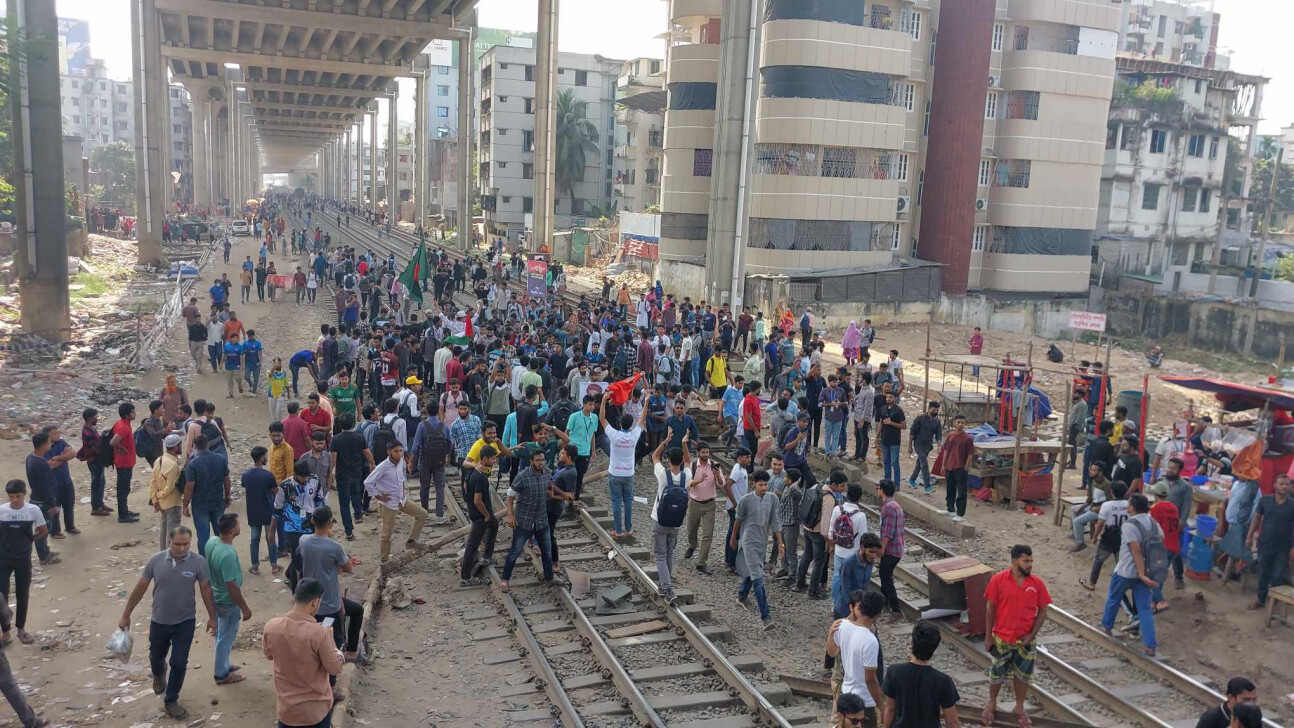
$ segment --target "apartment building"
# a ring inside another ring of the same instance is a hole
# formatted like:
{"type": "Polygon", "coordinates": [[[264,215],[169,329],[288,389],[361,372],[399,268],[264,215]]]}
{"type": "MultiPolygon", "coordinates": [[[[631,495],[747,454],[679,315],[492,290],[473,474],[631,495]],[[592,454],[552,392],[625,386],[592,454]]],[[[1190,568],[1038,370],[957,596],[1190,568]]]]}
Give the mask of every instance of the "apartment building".
{"type": "MultiPolygon", "coordinates": [[[[534,183],[533,154],[534,141],[535,49],[497,45],[482,55],[478,80],[478,174],[479,198],[488,234],[519,243],[525,231],[527,216],[533,212],[534,183]]],[[[616,84],[624,62],[597,55],[558,53],[556,94],[569,93],[586,105],[585,117],[596,130],[596,138],[586,153],[582,178],[575,179],[572,191],[557,185],[555,227],[560,229],[584,224],[589,219],[613,211],[616,84]]]]}
{"type": "Polygon", "coordinates": [[[663,60],[643,57],[625,61],[617,83],[614,196],[617,210],[628,212],[642,212],[659,204],[664,131],[664,109],[665,101],[663,60]]]}
{"type": "Polygon", "coordinates": [[[1246,206],[1264,78],[1215,69],[1122,55],[1118,59],[1118,81],[1111,107],[1102,168],[1095,268],[1105,282],[1116,282],[1121,275],[1135,275],[1154,282],[1162,294],[1204,290],[1210,264],[1237,265],[1249,237],[1246,206]]]}
{"type": "Polygon", "coordinates": [[[757,24],[755,78],[720,73],[724,6],[716,0],[674,0],[669,35],[661,232],[662,275],[683,282],[687,295],[715,295],[710,283],[699,285],[715,246],[714,201],[735,197],[744,247],[742,265],[747,276],[789,276],[795,302],[902,301],[979,291],[1080,296],[1086,293],[1121,3],[1072,0],[1003,0],[824,2],[769,0],[757,24]],[[746,155],[717,153],[716,100],[723,90],[754,89],[746,155]],[[749,169],[713,183],[734,155],[750,159],[749,169]]]}
{"type": "Polygon", "coordinates": [[[1120,54],[1199,67],[1225,69],[1229,67],[1229,56],[1218,51],[1217,45],[1220,15],[1212,11],[1213,3],[1196,0],[1128,0],[1123,6],[1120,28],[1120,54]]]}
{"type": "Polygon", "coordinates": [[[435,215],[457,208],[457,186],[453,172],[456,167],[458,130],[458,75],[454,68],[457,56],[453,49],[453,41],[437,41],[432,44],[433,51],[428,54],[431,58],[431,73],[427,95],[428,107],[426,111],[428,150],[427,174],[429,178],[427,210],[435,215]]]}
{"type": "Polygon", "coordinates": [[[83,138],[83,155],[88,157],[93,148],[118,141],[134,146],[133,85],[129,82],[114,81],[108,77],[103,60],[93,59],[84,66],[84,73],[61,75],[60,80],[62,126],[64,135],[75,135],[83,138]]]}

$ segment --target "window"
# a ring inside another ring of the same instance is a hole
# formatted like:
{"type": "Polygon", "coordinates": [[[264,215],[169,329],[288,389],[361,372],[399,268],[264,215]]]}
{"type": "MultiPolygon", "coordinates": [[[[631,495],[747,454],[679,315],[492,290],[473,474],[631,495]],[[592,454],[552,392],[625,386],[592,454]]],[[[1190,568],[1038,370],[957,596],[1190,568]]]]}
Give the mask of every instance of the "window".
{"type": "Polygon", "coordinates": [[[1203,157],[1205,149],[1205,141],[1206,137],[1202,134],[1193,134],[1188,137],[1188,141],[1187,154],[1192,157],[1203,157]]]}
{"type": "Polygon", "coordinates": [[[531,130],[523,130],[523,136],[522,147],[524,152],[533,152],[533,146],[534,132],[531,130]]]}
{"type": "Polygon", "coordinates": [[[901,245],[901,226],[895,225],[892,233],[891,250],[899,250],[901,245]]]}
{"type": "Polygon", "coordinates": [[[922,204],[924,187],[924,169],[919,174],[919,178],[917,190],[916,206],[921,206],[922,204]]]}
{"type": "Polygon", "coordinates": [[[501,202],[505,204],[510,203],[512,197],[508,196],[502,196],[501,202]]]}
{"type": "Polygon", "coordinates": [[[447,118],[449,115],[449,108],[445,106],[437,106],[436,111],[437,117],[442,118],[447,118]]]}
{"type": "Polygon", "coordinates": [[[929,131],[931,116],[931,105],[928,100],[925,105],[923,136],[929,136],[929,131]]]}
{"type": "Polygon", "coordinates": [[[1158,198],[1161,185],[1149,183],[1144,183],[1143,188],[1142,210],[1156,210],[1158,207],[1158,198]]]}
{"type": "Polygon", "coordinates": [[[450,66],[437,66],[437,70],[439,75],[449,75],[450,71],[450,66]]]}
{"type": "Polygon", "coordinates": [[[1210,189],[1200,189],[1199,198],[1198,212],[1207,213],[1210,211],[1210,189]]]}
{"type": "Polygon", "coordinates": [[[523,198],[523,213],[533,213],[533,198],[528,196],[523,198]]]}
{"type": "Polygon", "coordinates": [[[1199,94],[1203,93],[1203,79],[1196,79],[1194,83],[1195,83],[1195,93],[1199,94]]]}
{"type": "Polygon", "coordinates": [[[913,83],[897,83],[894,88],[894,105],[903,107],[910,112],[914,110],[915,87],[913,83]]]}
{"type": "Polygon", "coordinates": [[[1213,136],[1210,141],[1209,145],[1208,158],[1212,160],[1217,158],[1219,146],[1219,137],[1213,136]]]}
{"type": "Polygon", "coordinates": [[[588,86],[588,72],[583,70],[577,70],[575,73],[575,86],[588,86]]]}
{"type": "Polygon", "coordinates": [[[523,106],[524,113],[529,114],[534,114],[534,98],[523,98],[524,103],[523,106]]]}
{"type": "Polygon", "coordinates": [[[990,186],[992,179],[993,164],[991,160],[981,160],[979,168],[978,182],[978,186],[985,187],[990,186]]]}
{"type": "Polygon", "coordinates": [[[1006,116],[1009,119],[1037,120],[1039,116],[1040,93],[1036,91],[1013,91],[1008,94],[1006,116]]]}
{"type": "Polygon", "coordinates": [[[571,214],[577,216],[582,216],[584,213],[584,200],[579,198],[573,198],[571,201],[571,214]]]}
{"type": "Polygon", "coordinates": [[[1015,28],[1015,35],[1014,50],[1020,51],[1028,49],[1029,41],[1029,28],[1026,26],[1020,26],[1015,28]]]}
{"type": "Polygon", "coordinates": [[[1157,36],[1161,38],[1165,36],[1166,30],[1167,17],[1163,15],[1158,16],[1158,21],[1157,36]]]}
{"type": "Polygon", "coordinates": [[[1005,31],[1005,25],[1001,23],[994,24],[992,35],[992,51],[998,52],[1003,50],[1003,43],[1005,31]]]}
{"type": "Polygon", "coordinates": [[[534,81],[534,72],[535,68],[534,65],[526,65],[525,67],[524,80],[529,81],[534,81]]]}
{"type": "Polygon", "coordinates": [[[895,156],[896,162],[894,179],[905,182],[908,178],[908,170],[909,158],[907,154],[899,154],[895,156]]]}
{"type": "Polygon", "coordinates": [[[694,149],[694,161],[692,175],[698,177],[707,177],[711,176],[712,170],[712,149],[694,149]]]}
{"type": "Polygon", "coordinates": [[[821,177],[853,178],[854,174],[857,154],[857,150],[853,148],[831,147],[824,147],[823,152],[822,170],[821,177]]]}
{"type": "Polygon", "coordinates": [[[1004,160],[998,162],[996,166],[995,186],[1003,187],[1028,188],[1030,183],[1031,171],[1031,160],[1004,160]]]}
{"type": "Polygon", "coordinates": [[[1196,210],[1199,188],[1193,187],[1183,187],[1182,192],[1181,212],[1192,212],[1196,210]]]}
{"type": "Polygon", "coordinates": [[[508,68],[508,64],[500,62],[498,65],[499,65],[500,70],[505,70],[508,68]]]}
{"type": "Polygon", "coordinates": [[[508,166],[506,161],[497,161],[496,163],[499,169],[504,169],[508,166]]]}
{"type": "Polygon", "coordinates": [[[975,225],[973,230],[972,247],[972,251],[983,251],[987,237],[988,225],[975,225]]]}
{"type": "Polygon", "coordinates": [[[79,99],[78,99],[74,97],[71,100],[71,105],[74,107],[79,107],[79,99]]]}
{"type": "Polygon", "coordinates": [[[1107,135],[1105,145],[1106,150],[1117,148],[1120,126],[1116,123],[1107,126],[1107,135]]]}
{"type": "MultiPolygon", "coordinates": [[[[986,96],[984,115],[986,119],[997,119],[998,100],[999,94],[997,91],[989,91],[986,96]]],[[[927,120],[929,115],[929,110],[927,107],[927,120]]]]}
{"type": "Polygon", "coordinates": [[[1150,149],[1150,153],[1160,154],[1164,152],[1167,139],[1167,131],[1158,129],[1152,129],[1151,134],[1150,149]]]}
{"type": "Polygon", "coordinates": [[[900,30],[910,35],[913,40],[920,40],[921,30],[921,16],[918,10],[903,9],[900,19],[900,30]]]}

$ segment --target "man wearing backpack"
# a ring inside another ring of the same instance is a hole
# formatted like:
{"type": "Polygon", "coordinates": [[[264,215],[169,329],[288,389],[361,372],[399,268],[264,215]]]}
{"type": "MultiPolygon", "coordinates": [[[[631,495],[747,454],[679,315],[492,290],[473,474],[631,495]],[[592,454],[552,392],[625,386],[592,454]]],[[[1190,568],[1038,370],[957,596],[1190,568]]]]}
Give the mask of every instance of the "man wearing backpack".
{"type": "Polygon", "coordinates": [[[669,440],[663,438],[657,445],[651,456],[658,486],[652,507],[651,518],[656,524],[653,533],[653,551],[658,571],[658,584],[662,595],[671,605],[676,601],[671,578],[679,529],[685,519],[689,504],[689,498],[686,487],[692,477],[691,469],[683,466],[690,458],[687,447],[688,435],[684,434],[682,448],[670,448],[668,455],[669,466],[662,464],[660,456],[669,440]]]}
{"type": "Polygon", "coordinates": [[[1157,647],[1152,600],[1153,591],[1160,586],[1168,572],[1168,559],[1162,530],[1149,514],[1149,502],[1145,495],[1138,493],[1130,497],[1128,502],[1129,518],[1122,524],[1119,556],[1111,581],[1103,613],[1102,626],[1107,634],[1111,634],[1118,608],[1125,592],[1131,590],[1138,617],[1144,654],[1153,658],[1157,647]]]}
{"type": "MultiPolygon", "coordinates": [[[[832,510],[831,520],[832,526],[829,542],[833,548],[833,571],[831,593],[834,608],[837,614],[848,612],[849,591],[845,589],[841,573],[846,562],[857,557],[861,536],[868,531],[868,523],[866,515],[859,505],[862,494],[862,486],[856,483],[849,483],[844,489],[844,498],[832,510]]],[[[833,484],[833,492],[838,487],[833,484]]]]}
{"type": "Polygon", "coordinates": [[[445,467],[448,457],[453,450],[448,427],[434,414],[432,407],[428,405],[426,418],[419,424],[416,430],[411,451],[411,462],[417,463],[420,485],[420,504],[424,510],[428,510],[431,486],[434,482],[436,493],[435,517],[429,521],[431,525],[443,525],[446,521],[445,512],[445,467]]]}
{"type": "Polygon", "coordinates": [[[822,588],[825,582],[827,561],[826,554],[827,539],[831,533],[831,516],[835,498],[834,491],[844,489],[847,478],[841,470],[834,470],[830,476],[831,486],[830,490],[819,483],[807,489],[801,500],[800,517],[805,539],[805,552],[798,569],[795,591],[801,592],[808,591],[810,599],[823,599],[822,588]],[[826,498],[833,498],[831,503],[826,498]]]}

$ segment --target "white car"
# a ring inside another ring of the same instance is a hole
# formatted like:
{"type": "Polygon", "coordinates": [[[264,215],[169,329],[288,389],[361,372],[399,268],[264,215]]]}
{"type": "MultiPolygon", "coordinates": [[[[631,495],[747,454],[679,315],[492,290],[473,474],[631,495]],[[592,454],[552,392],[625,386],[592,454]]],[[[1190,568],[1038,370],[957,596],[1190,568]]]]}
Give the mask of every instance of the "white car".
{"type": "Polygon", "coordinates": [[[248,223],[244,220],[235,220],[231,226],[231,234],[234,236],[251,236],[251,229],[248,223]]]}

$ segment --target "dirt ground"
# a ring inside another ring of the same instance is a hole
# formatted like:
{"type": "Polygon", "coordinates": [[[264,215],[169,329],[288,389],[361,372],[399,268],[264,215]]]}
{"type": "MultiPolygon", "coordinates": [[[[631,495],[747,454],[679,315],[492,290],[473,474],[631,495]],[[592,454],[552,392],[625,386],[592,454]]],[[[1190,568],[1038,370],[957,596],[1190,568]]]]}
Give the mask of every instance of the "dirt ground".
{"type": "MultiPolygon", "coordinates": [[[[174,724],[162,716],[160,699],[150,693],[146,657],[147,597],[134,614],[135,653],[128,664],[107,660],[103,649],[145,559],[157,550],[158,522],[146,505],[147,467],[136,470],[131,503],[145,518],[131,526],[88,516],[88,477],[83,463],[71,464],[79,498],[77,521],[84,533],[51,543],[64,563],[37,569],[28,628],[42,640],[39,646],[10,646],[6,652],[29,699],[56,725],[101,725],[137,728],[174,724]]],[[[488,685],[499,685],[519,668],[485,669],[479,648],[462,641],[463,616],[473,608],[494,608],[483,592],[453,593],[451,571],[438,559],[419,571],[419,588],[429,604],[405,613],[385,612],[374,637],[379,661],[356,682],[360,725],[493,725],[488,685]],[[435,710],[428,714],[428,687],[434,685],[435,710]]],[[[1294,714],[1287,694],[1294,669],[1288,657],[1291,628],[1278,625],[1264,630],[1261,618],[1243,608],[1253,595],[1215,582],[1189,583],[1186,591],[1167,591],[1172,608],[1159,617],[1162,659],[1217,686],[1236,673],[1256,678],[1264,706],[1285,719],[1294,714]]],[[[230,687],[216,687],[210,677],[212,639],[200,631],[195,640],[182,701],[191,711],[188,725],[235,726],[262,724],[274,713],[270,666],[259,652],[260,628],[267,619],[290,608],[288,594],[264,571],[243,581],[254,616],[243,627],[233,656],[248,680],[230,687]]],[[[1037,573],[1047,580],[1057,603],[1094,622],[1105,592],[1089,593],[1076,584],[1089,567],[1091,552],[1068,554],[1067,531],[1052,526],[1050,520],[972,501],[967,517],[980,535],[947,546],[1002,567],[1011,543],[1031,542],[1038,557],[1037,573]]],[[[231,434],[231,471],[236,474],[249,466],[249,447],[263,442],[267,411],[263,397],[226,399],[223,375],[193,375],[181,327],[176,327],[154,370],[136,374],[74,371],[77,392],[102,381],[156,392],[166,372],[176,372],[192,398],[213,398],[231,434]]],[[[776,590],[773,616],[785,615],[789,622],[762,642],[751,628],[737,627],[738,644],[775,653],[774,666],[812,676],[829,617],[827,604],[776,590]]],[[[239,304],[233,308],[266,343],[265,362],[312,345],[320,322],[331,319],[331,307],[323,300],[311,308],[288,302],[239,304]]],[[[1209,397],[1190,394],[1151,378],[1152,437],[1191,403],[1212,408],[1209,397]]],[[[353,599],[360,598],[376,561],[376,522],[370,518],[344,546],[363,563],[342,585],[353,599]]],[[[897,347],[905,360],[918,359],[927,339],[924,325],[881,328],[874,352],[897,347]]],[[[1138,388],[1147,368],[1139,353],[1115,349],[1110,360],[1117,390],[1138,388]]],[[[755,618],[724,597],[728,580],[717,575],[709,592],[699,595],[722,619],[739,626],[755,618]]],[[[201,302],[211,279],[226,271],[236,279],[237,263],[256,249],[252,238],[238,238],[229,267],[217,257],[196,288],[201,302]]],[[[29,448],[26,440],[0,440],[0,478],[24,477],[22,461],[29,448]]],[[[964,353],[968,328],[939,325],[932,329],[935,353],[964,353]]],[[[1027,338],[991,331],[986,333],[985,354],[1025,356],[1027,338]]],[[[58,407],[38,411],[61,423],[75,448],[80,424],[63,418],[85,405],[85,401],[58,401],[58,407]]],[[[0,386],[19,397],[46,396],[42,378],[6,376],[0,386]]],[[[915,360],[905,366],[912,396],[904,402],[909,413],[918,405],[924,370],[915,360]]],[[[1156,374],[1221,374],[1171,357],[1156,374]]],[[[1058,405],[1064,394],[1065,376],[1043,374],[1037,381],[1058,405]]],[[[904,639],[887,637],[890,660],[901,659],[904,639]]],[[[693,589],[703,582],[684,566],[678,582],[693,589]]],[[[638,496],[649,497],[650,478],[639,478],[638,496]]],[[[236,544],[247,568],[247,533],[236,544]]],[[[1042,361],[1045,342],[1036,339],[1034,361],[1042,361]]],[[[1079,345],[1078,357],[1093,356],[1094,347],[1079,345]]],[[[648,523],[644,508],[638,508],[639,531],[648,523]]],[[[291,263],[282,253],[274,258],[283,270],[291,263]]],[[[14,725],[12,714],[5,712],[0,726],[14,725]]],[[[1259,382],[1256,372],[1231,376],[1259,382]]],[[[940,492],[919,497],[942,503],[940,492]]],[[[829,346],[828,360],[838,357],[838,348],[829,346]]],[[[235,498],[242,497],[235,477],[235,498]]]]}

